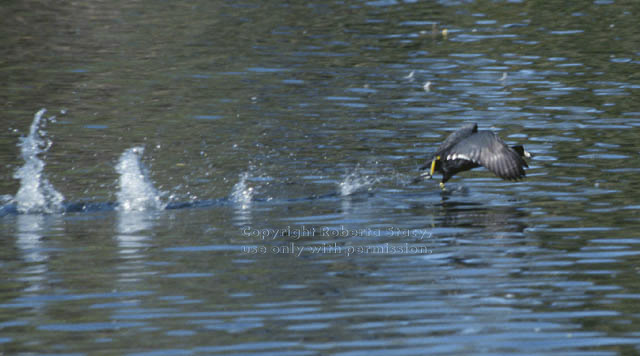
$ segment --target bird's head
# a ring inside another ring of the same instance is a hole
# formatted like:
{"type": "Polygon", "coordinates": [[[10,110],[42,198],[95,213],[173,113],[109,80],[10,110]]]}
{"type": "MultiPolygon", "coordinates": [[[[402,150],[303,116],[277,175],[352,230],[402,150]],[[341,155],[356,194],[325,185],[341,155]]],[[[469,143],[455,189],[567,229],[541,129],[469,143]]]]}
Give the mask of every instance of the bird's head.
{"type": "Polygon", "coordinates": [[[512,146],[512,149],[522,157],[529,158],[533,157],[533,154],[525,150],[523,146],[519,145],[515,145],[517,146],[512,146]]]}

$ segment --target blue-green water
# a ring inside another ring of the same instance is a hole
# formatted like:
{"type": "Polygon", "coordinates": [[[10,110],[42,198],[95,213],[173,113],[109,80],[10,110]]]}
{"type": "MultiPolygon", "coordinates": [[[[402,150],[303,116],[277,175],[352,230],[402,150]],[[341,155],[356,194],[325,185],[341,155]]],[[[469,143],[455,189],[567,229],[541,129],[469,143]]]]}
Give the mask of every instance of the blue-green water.
{"type": "Polygon", "coordinates": [[[640,209],[638,137],[640,133],[638,3],[614,0],[572,3],[556,1],[190,2],[107,2],[73,3],[9,2],[2,7],[0,66],[5,85],[0,88],[2,111],[0,204],[0,351],[5,354],[240,355],[559,355],[631,355],[640,352],[640,209]],[[466,122],[473,122],[534,153],[524,182],[505,182],[483,169],[459,174],[441,192],[436,180],[411,185],[419,166],[448,134],[466,122]],[[32,135],[29,130],[39,109],[48,108],[32,135]],[[44,205],[38,203],[29,187],[41,186],[44,205]],[[40,143],[26,150],[29,137],[40,143]]]}

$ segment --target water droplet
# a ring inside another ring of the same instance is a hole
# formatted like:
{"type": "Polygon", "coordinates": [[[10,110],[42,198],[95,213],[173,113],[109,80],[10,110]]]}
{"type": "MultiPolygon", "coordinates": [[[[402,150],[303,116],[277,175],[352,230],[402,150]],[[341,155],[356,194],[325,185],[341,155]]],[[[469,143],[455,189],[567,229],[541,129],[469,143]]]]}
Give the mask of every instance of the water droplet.
{"type": "Polygon", "coordinates": [[[31,125],[29,135],[20,139],[21,157],[26,163],[14,173],[14,178],[20,179],[20,187],[15,197],[17,205],[18,211],[22,213],[51,213],[58,212],[62,210],[63,195],[56,190],[43,175],[45,164],[37,155],[47,151],[51,146],[51,141],[46,139],[46,132],[40,129],[41,121],[46,110],[42,109],[35,114],[34,119],[31,125]]]}
{"type": "Polygon", "coordinates": [[[423,88],[425,91],[426,92],[430,92],[431,82],[432,81],[428,81],[424,84],[423,88]]]}
{"type": "Polygon", "coordinates": [[[346,175],[344,179],[339,184],[340,194],[343,196],[348,196],[356,193],[370,190],[377,181],[377,179],[365,174],[357,167],[354,171],[346,175]]]}
{"type": "Polygon", "coordinates": [[[161,195],[154,187],[143,168],[140,158],[144,151],[144,147],[134,147],[127,150],[122,154],[116,167],[119,176],[118,181],[119,190],[117,194],[118,209],[126,211],[162,210],[167,205],[161,201],[161,195]]]}
{"type": "Polygon", "coordinates": [[[248,187],[247,182],[249,176],[249,172],[245,172],[240,175],[240,180],[233,186],[231,194],[231,200],[236,203],[240,204],[243,209],[245,209],[249,207],[252,201],[254,191],[253,187],[248,187]]]}

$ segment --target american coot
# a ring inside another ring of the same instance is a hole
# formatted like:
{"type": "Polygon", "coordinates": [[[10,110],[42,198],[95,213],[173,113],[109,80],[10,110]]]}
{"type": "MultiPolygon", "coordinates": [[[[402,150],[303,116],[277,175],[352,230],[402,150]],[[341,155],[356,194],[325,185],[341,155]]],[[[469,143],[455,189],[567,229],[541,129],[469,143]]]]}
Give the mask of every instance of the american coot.
{"type": "Polygon", "coordinates": [[[524,150],[523,146],[508,146],[493,131],[478,131],[477,123],[470,123],[449,135],[434,154],[420,170],[427,170],[415,179],[416,183],[426,177],[431,178],[436,171],[442,174],[442,180],[440,185],[444,190],[444,184],[456,173],[483,166],[501,178],[507,180],[517,180],[525,177],[524,167],[529,168],[523,157],[531,157],[530,153],[524,150]]]}

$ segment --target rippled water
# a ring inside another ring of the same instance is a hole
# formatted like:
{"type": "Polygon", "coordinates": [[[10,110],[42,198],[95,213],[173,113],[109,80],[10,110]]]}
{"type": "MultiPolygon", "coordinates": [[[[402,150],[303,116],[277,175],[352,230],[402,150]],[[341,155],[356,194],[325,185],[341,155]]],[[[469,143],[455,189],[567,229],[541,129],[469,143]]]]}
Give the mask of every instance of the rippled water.
{"type": "Polygon", "coordinates": [[[639,193],[640,151],[636,142],[640,127],[637,22],[640,7],[632,1],[542,2],[444,1],[434,2],[391,1],[315,2],[103,2],[52,4],[30,1],[8,4],[0,9],[4,84],[0,91],[3,108],[0,159],[5,167],[0,185],[0,352],[7,354],[241,355],[495,355],[630,355],[640,352],[640,274],[639,193]],[[442,192],[436,179],[412,185],[418,167],[449,133],[467,121],[495,131],[510,144],[521,144],[534,154],[524,182],[504,182],[483,169],[456,175],[442,192]]]}

